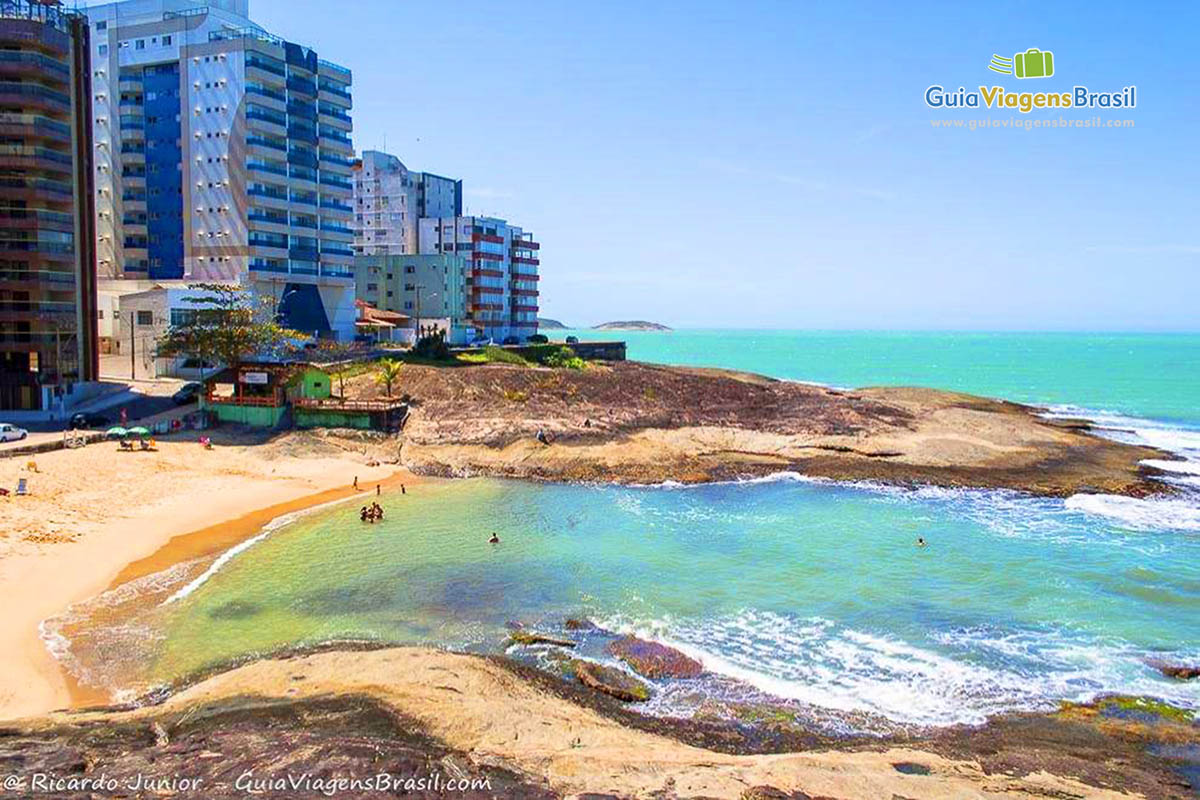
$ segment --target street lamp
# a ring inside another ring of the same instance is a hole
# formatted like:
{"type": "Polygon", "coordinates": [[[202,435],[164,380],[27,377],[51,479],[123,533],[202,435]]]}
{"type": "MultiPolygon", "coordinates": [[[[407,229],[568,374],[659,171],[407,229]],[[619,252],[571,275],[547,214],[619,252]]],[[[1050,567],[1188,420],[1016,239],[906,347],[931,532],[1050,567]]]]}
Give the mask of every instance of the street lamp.
{"type": "MultiPolygon", "coordinates": [[[[421,291],[425,288],[421,285],[415,285],[414,290],[416,294],[416,333],[419,340],[421,333],[421,291]]],[[[428,295],[431,299],[439,296],[439,292],[433,292],[428,295]]]]}

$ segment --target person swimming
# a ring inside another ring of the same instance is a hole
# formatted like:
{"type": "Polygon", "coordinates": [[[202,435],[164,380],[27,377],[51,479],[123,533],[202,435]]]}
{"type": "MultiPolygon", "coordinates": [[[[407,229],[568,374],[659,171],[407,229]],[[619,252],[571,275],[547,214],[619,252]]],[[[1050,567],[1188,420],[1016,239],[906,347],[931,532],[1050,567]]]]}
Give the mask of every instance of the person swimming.
{"type": "Polygon", "coordinates": [[[494,544],[500,543],[500,539],[494,531],[489,539],[489,543],[494,544]]]}
{"type": "Polygon", "coordinates": [[[926,547],[927,543],[923,537],[918,537],[916,543],[917,547],[926,547]]]}

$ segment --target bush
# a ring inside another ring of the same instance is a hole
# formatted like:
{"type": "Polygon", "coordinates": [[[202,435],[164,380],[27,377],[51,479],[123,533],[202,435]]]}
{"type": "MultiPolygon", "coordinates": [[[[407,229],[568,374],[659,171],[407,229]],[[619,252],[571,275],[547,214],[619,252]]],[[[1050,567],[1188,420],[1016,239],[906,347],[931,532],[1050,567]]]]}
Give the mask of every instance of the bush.
{"type": "Polygon", "coordinates": [[[520,366],[529,366],[528,360],[518,353],[494,345],[490,345],[484,348],[483,354],[486,361],[492,363],[502,363],[520,366]]]}
{"type": "Polygon", "coordinates": [[[530,344],[546,344],[550,341],[547,336],[543,334],[534,334],[528,337],[527,342],[530,344]]]}
{"type": "Polygon", "coordinates": [[[449,348],[443,335],[439,333],[423,337],[418,340],[412,351],[413,355],[423,358],[438,360],[448,360],[450,356],[449,348]]]}
{"type": "Polygon", "coordinates": [[[543,360],[544,364],[552,368],[564,368],[580,370],[585,369],[586,363],[582,358],[579,358],[571,348],[563,346],[555,349],[547,354],[543,360]]]}

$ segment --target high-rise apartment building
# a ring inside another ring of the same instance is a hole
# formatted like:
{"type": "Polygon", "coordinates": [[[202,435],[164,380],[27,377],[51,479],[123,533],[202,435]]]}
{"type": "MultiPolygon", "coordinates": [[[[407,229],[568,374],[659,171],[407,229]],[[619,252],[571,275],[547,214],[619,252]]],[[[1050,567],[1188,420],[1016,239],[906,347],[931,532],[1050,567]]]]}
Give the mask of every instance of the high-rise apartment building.
{"type": "Polygon", "coordinates": [[[418,221],[423,217],[458,216],[462,214],[462,181],[424,172],[410,172],[396,156],[368,149],[354,166],[355,252],[364,255],[397,255],[418,253],[418,221]]]}
{"type": "Polygon", "coordinates": [[[354,296],[350,70],[320,59],[311,49],[267,33],[248,18],[248,0],[209,0],[204,6],[188,0],[129,0],[88,9],[92,36],[98,251],[101,276],[113,278],[187,279],[195,282],[236,280],[270,298],[286,325],[309,334],[352,336],[355,317],[354,296]]]}
{"type": "Polygon", "coordinates": [[[453,217],[424,218],[419,221],[418,244],[422,253],[452,253],[465,257],[468,267],[466,282],[467,321],[482,335],[501,341],[511,338],[523,341],[537,332],[539,245],[529,233],[500,219],[488,217],[457,216],[453,217]]]}
{"type": "Polygon", "coordinates": [[[84,394],[79,384],[98,378],[96,291],[96,261],[94,248],[89,47],[88,19],[51,1],[4,0],[0,5],[0,409],[38,411],[65,409],[84,394]]]}

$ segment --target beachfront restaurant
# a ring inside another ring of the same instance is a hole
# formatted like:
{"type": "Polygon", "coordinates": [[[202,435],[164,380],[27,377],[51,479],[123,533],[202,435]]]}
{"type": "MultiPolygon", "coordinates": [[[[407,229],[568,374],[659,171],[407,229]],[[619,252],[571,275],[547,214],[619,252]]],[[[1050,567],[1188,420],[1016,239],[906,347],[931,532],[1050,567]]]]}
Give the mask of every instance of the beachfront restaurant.
{"type": "Polygon", "coordinates": [[[214,414],[219,421],[261,427],[275,427],[283,418],[288,407],[286,384],[293,370],[285,365],[255,363],[225,369],[205,381],[204,409],[214,414]]]}
{"type": "Polygon", "coordinates": [[[335,379],[333,373],[318,366],[309,364],[300,366],[289,383],[289,395],[293,408],[294,425],[299,428],[323,427],[394,431],[402,427],[408,409],[406,400],[399,398],[378,398],[362,400],[351,400],[333,396],[332,385],[335,379]]]}

